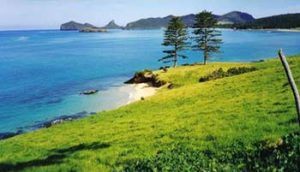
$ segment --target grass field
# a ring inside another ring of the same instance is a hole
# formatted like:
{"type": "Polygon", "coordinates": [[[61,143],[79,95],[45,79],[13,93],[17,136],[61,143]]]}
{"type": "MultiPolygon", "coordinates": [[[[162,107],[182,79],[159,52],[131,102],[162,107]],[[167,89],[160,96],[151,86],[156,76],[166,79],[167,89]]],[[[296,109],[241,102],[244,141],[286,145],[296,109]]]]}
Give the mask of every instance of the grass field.
{"type": "MultiPolygon", "coordinates": [[[[0,171],[124,171],[140,171],[145,170],[142,163],[139,167],[139,162],[144,163],[155,171],[193,171],[201,166],[201,162],[205,164],[206,158],[208,163],[206,171],[214,171],[212,159],[216,158],[217,164],[226,161],[219,158],[233,155],[225,152],[254,150],[257,143],[265,142],[267,146],[278,145],[281,137],[299,130],[293,96],[279,59],[271,59],[263,62],[247,63],[212,63],[205,66],[201,65],[180,67],[170,70],[166,73],[156,72],[161,80],[173,83],[175,88],[170,90],[166,88],[160,89],[155,96],[146,99],[112,111],[102,112],[90,117],[76,121],[70,122],[18,136],[0,142],[0,171]],[[221,68],[225,70],[232,67],[240,67],[249,66],[257,67],[256,71],[206,82],[199,83],[199,78],[221,68]],[[162,152],[166,159],[156,161],[155,157],[162,152]],[[155,163],[166,162],[161,168],[157,168],[155,163]],[[183,153],[183,158],[176,163],[166,163],[175,161],[183,153]],[[195,160],[187,160],[192,157],[199,157],[195,160]],[[176,168],[176,164],[182,166],[176,168]],[[176,152],[177,148],[182,151],[176,152]],[[197,153],[201,153],[200,157],[197,153]]],[[[288,59],[292,69],[298,86],[300,86],[300,57],[293,56],[288,59]]],[[[239,161],[239,167],[235,163],[217,167],[226,171],[242,168],[246,165],[239,161]]]]}

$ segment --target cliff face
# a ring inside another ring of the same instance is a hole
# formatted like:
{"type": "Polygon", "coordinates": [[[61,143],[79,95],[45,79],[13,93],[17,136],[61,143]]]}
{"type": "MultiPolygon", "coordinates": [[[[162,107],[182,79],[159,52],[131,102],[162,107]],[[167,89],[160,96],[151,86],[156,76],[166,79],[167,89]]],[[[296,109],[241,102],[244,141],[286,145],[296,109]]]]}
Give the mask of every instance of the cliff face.
{"type": "Polygon", "coordinates": [[[83,24],[75,22],[76,21],[71,21],[66,23],[65,23],[61,25],[60,30],[66,30],[64,31],[73,30],[78,30],[78,31],[83,29],[86,28],[96,28],[95,26],[88,23],[83,24]]]}

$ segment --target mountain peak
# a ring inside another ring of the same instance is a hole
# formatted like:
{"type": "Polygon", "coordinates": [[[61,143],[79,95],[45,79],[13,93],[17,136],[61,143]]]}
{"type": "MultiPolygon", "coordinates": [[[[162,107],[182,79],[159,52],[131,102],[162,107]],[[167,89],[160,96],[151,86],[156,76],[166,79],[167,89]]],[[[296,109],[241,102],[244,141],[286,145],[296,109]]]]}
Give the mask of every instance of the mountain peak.
{"type": "Polygon", "coordinates": [[[255,20],[255,18],[251,15],[247,13],[239,11],[234,11],[227,13],[223,15],[218,18],[219,22],[223,22],[240,23],[244,23],[249,22],[255,20]]]}
{"type": "Polygon", "coordinates": [[[112,20],[105,26],[103,27],[106,29],[121,29],[122,27],[116,24],[114,20],[112,20]]]}

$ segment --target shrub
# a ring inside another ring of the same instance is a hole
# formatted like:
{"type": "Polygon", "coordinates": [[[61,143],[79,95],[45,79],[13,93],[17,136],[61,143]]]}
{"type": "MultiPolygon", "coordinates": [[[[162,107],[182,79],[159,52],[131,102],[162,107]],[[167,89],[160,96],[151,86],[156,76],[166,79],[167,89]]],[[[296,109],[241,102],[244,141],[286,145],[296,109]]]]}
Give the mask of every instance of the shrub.
{"type": "Polygon", "coordinates": [[[160,151],[153,157],[148,159],[128,161],[125,166],[124,171],[129,172],[133,171],[148,172],[160,171],[169,172],[195,171],[212,171],[216,170],[216,164],[214,160],[210,160],[200,151],[195,150],[181,145],[177,145],[176,148],[170,150],[160,151]]]}
{"type": "Polygon", "coordinates": [[[218,151],[214,152],[210,150],[201,151],[190,148],[183,145],[175,145],[173,149],[160,151],[153,157],[150,158],[127,161],[124,166],[124,171],[142,171],[146,172],[159,171],[200,171],[300,171],[300,132],[295,133],[283,137],[275,144],[271,145],[266,142],[255,143],[251,149],[247,149],[242,142],[237,142],[233,145],[226,148],[222,148],[222,152],[218,151]]]}
{"type": "Polygon", "coordinates": [[[233,67],[235,68],[231,68],[226,71],[225,71],[221,68],[217,70],[206,76],[200,78],[199,81],[200,82],[204,82],[212,80],[220,79],[221,78],[228,77],[245,73],[251,72],[257,70],[255,67],[237,67],[239,68],[233,67]]]}

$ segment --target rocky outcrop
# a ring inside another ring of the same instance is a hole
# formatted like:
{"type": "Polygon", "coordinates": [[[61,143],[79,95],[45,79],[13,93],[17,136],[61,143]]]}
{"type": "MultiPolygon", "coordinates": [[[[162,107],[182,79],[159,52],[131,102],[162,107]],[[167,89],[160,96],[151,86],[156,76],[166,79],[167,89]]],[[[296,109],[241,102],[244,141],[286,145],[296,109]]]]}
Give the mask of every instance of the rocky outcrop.
{"type": "Polygon", "coordinates": [[[10,138],[18,135],[23,133],[23,131],[19,130],[21,131],[14,132],[10,132],[0,133],[0,140],[2,140],[10,138]]]}
{"type": "Polygon", "coordinates": [[[124,83],[127,84],[135,84],[146,83],[154,87],[160,87],[166,84],[166,82],[158,79],[157,75],[156,75],[152,72],[153,71],[145,70],[141,72],[138,72],[129,80],[124,83]]]}
{"type": "Polygon", "coordinates": [[[98,90],[87,90],[80,93],[82,95],[92,95],[98,93],[98,90]]]}
{"type": "Polygon", "coordinates": [[[58,124],[83,118],[91,115],[95,115],[96,113],[97,112],[93,112],[89,113],[85,111],[74,114],[68,115],[66,115],[60,116],[48,121],[46,121],[40,122],[34,125],[26,127],[26,130],[24,131],[20,130],[16,132],[10,132],[0,133],[0,140],[8,139],[9,138],[22,134],[26,133],[27,129],[31,130],[35,130],[43,128],[48,128],[58,124]]]}
{"type": "Polygon", "coordinates": [[[42,122],[35,125],[31,127],[33,129],[48,128],[54,125],[66,122],[67,121],[72,121],[74,120],[83,118],[89,115],[93,115],[95,113],[89,113],[85,111],[82,112],[70,115],[66,115],[60,116],[51,120],[42,122]]]}

